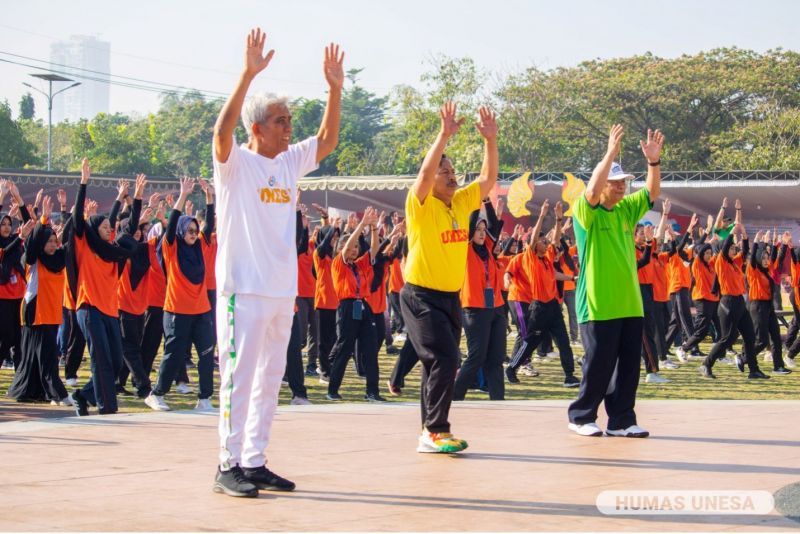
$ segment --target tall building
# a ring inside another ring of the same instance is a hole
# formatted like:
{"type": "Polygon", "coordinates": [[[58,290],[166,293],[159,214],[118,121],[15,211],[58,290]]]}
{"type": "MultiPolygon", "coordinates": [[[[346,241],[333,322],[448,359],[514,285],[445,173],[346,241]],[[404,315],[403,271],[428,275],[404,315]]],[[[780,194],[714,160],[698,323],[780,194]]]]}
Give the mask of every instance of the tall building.
{"type": "MultiPolygon", "coordinates": [[[[57,42],[51,45],[50,60],[55,71],[66,73],[67,78],[72,74],[81,85],[56,96],[53,103],[53,122],[57,123],[66,120],[74,122],[82,118],[90,119],[98,113],[109,111],[109,84],[101,81],[92,81],[77,75],[105,80],[109,79],[104,73],[110,73],[110,43],[91,36],[75,35],[64,41],[57,42]]],[[[54,83],[54,92],[72,82],[54,83]]]]}

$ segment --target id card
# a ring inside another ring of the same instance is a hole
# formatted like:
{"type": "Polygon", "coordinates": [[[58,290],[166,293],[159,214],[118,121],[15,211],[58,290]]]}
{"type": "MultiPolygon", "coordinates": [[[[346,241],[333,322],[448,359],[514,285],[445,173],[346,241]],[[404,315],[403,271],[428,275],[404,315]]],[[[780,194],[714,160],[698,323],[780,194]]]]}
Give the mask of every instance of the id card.
{"type": "Polygon", "coordinates": [[[361,320],[363,313],[363,303],[360,299],[353,302],[353,320],[361,320]]]}
{"type": "Polygon", "coordinates": [[[484,294],[485,308],[494,308],[494,303],[495,299],[494,294],[494,288],[484,288],[484,294]]]}

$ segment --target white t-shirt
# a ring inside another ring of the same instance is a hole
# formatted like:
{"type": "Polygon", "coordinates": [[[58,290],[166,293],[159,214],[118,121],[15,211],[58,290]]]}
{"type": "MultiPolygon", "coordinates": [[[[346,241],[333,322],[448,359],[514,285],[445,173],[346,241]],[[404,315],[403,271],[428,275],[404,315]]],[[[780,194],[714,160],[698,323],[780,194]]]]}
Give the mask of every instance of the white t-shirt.
{"type": "Polygon", "coordinates": [[[227,162],[221,163],[214,159],[214,181],[216,192],[217,235],[218,247],[216,261],[217,289],[221,295],[248,294],[276,298],[295,297],[297,293],[296,197],[297,183],[300,178],[316,169],[317,139],[312,137],[295,144],[272,160],[234,143],[227,162]]]}

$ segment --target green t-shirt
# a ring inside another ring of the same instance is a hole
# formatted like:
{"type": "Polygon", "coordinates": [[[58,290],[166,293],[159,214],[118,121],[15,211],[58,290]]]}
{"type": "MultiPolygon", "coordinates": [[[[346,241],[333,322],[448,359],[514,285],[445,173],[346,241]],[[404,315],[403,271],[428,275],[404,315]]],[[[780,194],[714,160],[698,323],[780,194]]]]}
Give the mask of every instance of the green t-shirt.
{"type": "Polygon", "coordinates": [[[643,316],[643,307],[637,273],[634,239],[636,224],[652,206],[647,189],[642,189],[623,198],[611,211],[599,204],[593,208],[583,194],[575,203],[573,219],[581,271],[577,282],[576,293],[577,318],[580,323],[643,316]]]}

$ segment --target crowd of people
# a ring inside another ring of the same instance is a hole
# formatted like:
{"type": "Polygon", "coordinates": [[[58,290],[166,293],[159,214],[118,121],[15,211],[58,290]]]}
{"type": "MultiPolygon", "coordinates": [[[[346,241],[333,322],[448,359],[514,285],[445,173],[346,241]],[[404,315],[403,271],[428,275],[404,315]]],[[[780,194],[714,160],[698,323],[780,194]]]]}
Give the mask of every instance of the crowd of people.
{"type": "Polygon", "coordinates": [[[306,378],[327,384],[327,400],[341,401],[340,389],[350,366],[365,380],[364,399],[376,403],[403,392],[406,377],[419,361],[422,367],[420,452],[460,452],[468,443],[452,435],[448,418],[451,402],[464,399],[469,389],[482,388],[493,401],[505,399],[505,383],[539,375],[531,361],[558,353],[566,388],[580,387],[569,411],[570,429],[584,436],[598,435],[597,408],[604,400],[609,414],[608,435],[645,437],[632,412],[642,364],[646,383],[667,383],[661,373],[702,356],[701,376],[712,379],[715,363],[734,364],[751,379],[767,379],[756,358],[765,349],[774,375],[788,374],[800,349],[798,297],[800,288],[800,256],[788,233],[758,232],[750,241],[737,199],[734,218],[728,218],[728,199],[702,229],[695,214],[682,234],[668,224],[671,205],[664,199],[659,225],[638,224],[660,195],[660,154],[665,140],[659,131],[649,131],[640,146],[649,166],[646,187],[627,195],[630,176],[615,161],[624,131],[618,124],[611,129],[607,152],[568,218],[561,203],[544,202],[533,220],[505,229],[503,198],[491,199],[498,172],[497,121],[491,109],[481,107],[476,127],[484,142],[484,162],[478,178],[461,189],[445,146],[464,124],[452,102],[440,111],[441,128],[406,199],[405,212],[378,213],[372,206],[343,220],[330,215],[325,206],[301,204],[296,182],[336,148],[345,57],[333,43],[325,51],[324,72],[331,91],[318,135],[291,145],[291,117],[286,100],[266,95],[245,99],[251,80],[270,63],[274,51],[264,52],[265,34],[255,29],[247,38],[245,68],[214,129],[214,182],[182,178],[178,199],[151,194],[145,204],[146,176],[119,183],[117,199],[108,215],[98,214],[98,204],[89,198],[92,172],[85,158],[71,210],[64,190],[55,199],[39,194],[33,204],[26,203],[13,182],[0,181],[0,204],[11,206],[0,222],[0,356],[16,371],[8,395],[20,401],[43,401],[74,406],[79,415],[117,413],[119,394],[135,395],[153,410],[167,411],[167,392],[192,393],[186,368],[197,354],[197,410],[212,410],[215,368],[220,372],[220,463],[214,490],[236,496],[254,496],[258,489],[292,490],[295,485],[265,468],[269,431],[282,380],[291,388],[292,404],[309,404],[306,378]],[[780,289],[788,254],[794,318],[785,340],[779,331],[780,289]],[[382,382],[377,358],[382,346],[397,359],[390,377],[382,382]],[[78,389],[78,372],[88,347],[92,378],[78,389]],[[241,115],[249,135],[249,143],[237,147],[232,134],[241,115]],[[198,186],[205,198],[204,209],[196,209],[189,198],[198,186]],[[706,356],[699,347],[709,336],[714,345],[706,356]],[[152,369],[163,340],[163,352],[155,378],[152,369]],[[583,345],[581,359],[572,349],[583,345]]]}

